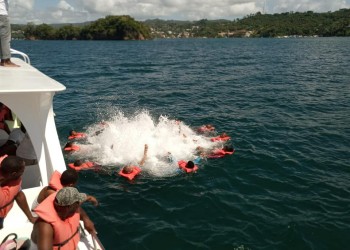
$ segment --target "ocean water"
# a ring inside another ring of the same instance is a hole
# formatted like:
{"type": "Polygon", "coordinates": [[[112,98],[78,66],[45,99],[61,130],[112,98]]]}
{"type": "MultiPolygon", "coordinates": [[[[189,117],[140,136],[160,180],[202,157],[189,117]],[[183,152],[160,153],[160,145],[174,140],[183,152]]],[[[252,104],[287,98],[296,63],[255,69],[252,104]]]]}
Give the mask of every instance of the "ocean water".
{"type": "Polygon", "coordinates": [[[65,156],[68,163],[76,159],[94,160],[104,166],[105,171],[99,172],[88,171],[80,172],[79,189],[97,197],[101,204],[96,209],[90,205],[83,205],[94,222],[100,239],[107,249],[348,249],[350,241],[350,152],[350,38],[304,38],[300,39],[203,39],[132,41],[12,41],[12,47],[25,52],[30,56],[33,66],[65,85],[68,90],[56,94],[54,101],[57,128],[62,146],[66,143],[68,133],[71,129],[88,133],[88,140],[80,142],[82,149],[79,153],[65,156]],[[198,145],[209,148],[222,146],[210,142],[207,137],[196,133],[196,127],[209,123],[213,124],[218,134],[224,132],[230,135],[236,153],[221,159],[209,159],[201,162],[197,173],[188,175],[178,171],[175,165],[167,163],[164,157],[169,151],[178,159],[189,160],[195,158],[195,149],[198,145]],[[144,144],[149,144],[148,158],[140,176],[131,182],[118,176],[117,172],[126,163],[136,163],[141,159],[144,144]],[[93,136],[103,120],[109,124],[99,135],[93,136]]]}

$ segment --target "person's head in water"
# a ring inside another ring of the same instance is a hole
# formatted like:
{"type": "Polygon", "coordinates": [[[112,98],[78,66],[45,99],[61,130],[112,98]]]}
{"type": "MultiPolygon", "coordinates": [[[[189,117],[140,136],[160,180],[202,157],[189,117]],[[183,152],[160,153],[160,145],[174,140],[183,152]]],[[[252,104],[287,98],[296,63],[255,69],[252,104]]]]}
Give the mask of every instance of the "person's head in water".
{"type": "Polygon", "coordinates": [[[224,146],[223,149],[224,151],[229,152],[233,152],[234,150],[235,149],[231,146],[224,146]]]}
{"type": "Polygon", "coordinates": [[[77,184],[78,178],[78,174],[76,170],[72,169],[68,169],[64,171],[61,176],[60,181],[62,185],[62,186],[66,187],[71,186],[75,186],[77,184]]]}
{"type": "Polygon", "coordinates": [[[77,135],[77,132],[74,130],[70,130],[69,135],[72,136],[77,135]]]}
{"type": "Polygon", "coordinates": [[[125,174],[129,174],[132,173],[134,168],[132,167],[134,166],[129,166],[131,165],[123,167],[123,171],[121,171],[125,174]]]}
{"type": "Polygon", "coordinates": [[[73,142],[67,142],[65,146],[63,147],[65,148],[69,148],[73,146],[73,142]]]}
{"type": "Polygon", "coordinates": [[[195,168],[193,167],[195,166],[193,161],[188,161],[186,165],[186,168],[191,169],[195,168]]]}
{"type": "Polygon", "coordinates": [[[74,162],[74,166],[81,166],[83,164],[82,160],[79,159],[74,162]]]}

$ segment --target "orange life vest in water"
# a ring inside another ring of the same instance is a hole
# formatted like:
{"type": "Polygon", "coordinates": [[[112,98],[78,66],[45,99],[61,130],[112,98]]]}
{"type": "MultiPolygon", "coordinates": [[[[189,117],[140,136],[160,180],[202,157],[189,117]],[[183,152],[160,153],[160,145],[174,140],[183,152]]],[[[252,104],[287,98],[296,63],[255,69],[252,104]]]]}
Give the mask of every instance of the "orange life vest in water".
{"type": "Polygon", "coordinates": [[[212,143],[213,142],[220,141],[226,141],[230,139],[231,137],[228,136],[224,137],[219,136],[211,138],[212,143]]]}
{"type": "Polygon", "coordinates": [[[124,177],[130,180],[133,180],[137,174],[138,175],[141,171],[141,169],[139,167],[135,166],[133,166],[133,170],[132,172],[127,174],[125,173],[123,173],[123,169],[122,168],[119,172],[119,175],[124,177]]]}
{"type": "Polygon", "coordinates": [[[196,165],[194,165],[194,168],[186,168],[187,162],[183,160],[179,161],[178,162],[179,168],[183,170],[187,173],[189,173],[194,172],[198,170],[198,166],[196,165]]]}
{"type": "Polygon", "coordinates": [[[94,162],[85,162],[83,163],[79,166],[75,166],[74,163],[72,163],[68,164],[69,167],[76,170],[77,171],[88,169],[92,168],[96,165],[95,164],[94,162]]]}
{"type": "Polygon", "coordinates": [[[69,137],[67,138],[71,140],[74,139],[81,139],[86,137],[86,134],[84,133],[79,132],[74,135],[67,136],[69,137]]]}
{"type": "Polygon", "coordinates": [[[59,217],[54,207],[54,202],[57,192],[49,196],[34,209],[34,212],[43,220],[50,224],[53,228],[54,233],[53,240],[53,249],[56,250],[60,249],[61,250],[75,250],[80,240],[79,227],[80,214],[78,209],[74,214],[74,215],[64,220],[59,217]]]}
{"type": "Polygon", "coordinates": [[[70,147],[65,147],[64,150],[67,151],[79,151],[80,149],[81,148],[77,145],[73,145],[70,147]]]}
{"type": "Polygon", "coordinates": [[[235,152],[233,150],[233,152],[222,150],[224,149],[218,149],[214,150],[212,154],[208,155],[207,158],[221,158],[225,156],[226,155],[231,155],[235,152]]]}

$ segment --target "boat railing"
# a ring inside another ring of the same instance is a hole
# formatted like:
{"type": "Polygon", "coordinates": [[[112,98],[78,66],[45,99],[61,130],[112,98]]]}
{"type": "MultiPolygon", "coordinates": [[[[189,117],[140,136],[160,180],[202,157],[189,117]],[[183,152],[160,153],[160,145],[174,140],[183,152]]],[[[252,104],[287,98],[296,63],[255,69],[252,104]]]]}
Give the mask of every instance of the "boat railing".
{"type": "Polygon", "coordinates": [[[20,51],[13,49],[11,49],[11,54],[16,55],[18,55],[22,57],[25,63],[26,62],[28,64],[30,64],[30,60],[28,55],[20,51]]]}

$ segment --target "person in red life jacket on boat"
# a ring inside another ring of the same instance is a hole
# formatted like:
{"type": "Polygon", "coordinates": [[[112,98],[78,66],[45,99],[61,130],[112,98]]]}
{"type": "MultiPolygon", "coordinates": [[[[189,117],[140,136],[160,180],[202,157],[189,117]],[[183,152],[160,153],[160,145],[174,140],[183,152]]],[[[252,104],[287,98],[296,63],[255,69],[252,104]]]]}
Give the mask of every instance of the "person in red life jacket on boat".
{"type": "Polygon", "coordinates": [[[226,134],[227,133],[222,133],[222,134],[216,137],[211,138],[212,143],[213,142],[220,141],[228,141],[231,137],[226,134]]]}
{"type": "Polygon", "coordinates": [[[198,170],[198,166],[194,164],[194,162],[193,161],[189,161],[187,162],[183,160],[179,161],[178,162],[179,168],[183,170],[187,173],[197,172],[196,171],[198,170]]]}
{"type": "Polygon", "coordinates": [[[76,145],[72,142],[68,142],[64,147],[64,151],[66,152],[70,152],[79,151],[80,149],[81,148],[77,145],[76,145]]]}
{"type": "Polygon", "coordinates": [[[10,110],[7,106],[0,102],[0,129],[6,130],[5,131],[9,134],[11,132],[5,120],[12,120],[12,115],[10,110]]]}
{"type": "Polygon", "coordinates": [[[18,205],[25,214],[30,222],[34,223],[36,219],[31,215],[29,208],[26,198],[25,194],[21,190],[21,185],[22,181],[21,177],[24,173],[25,165],[24,161],[19,158],[15,156],[7,156],[1,158],[0,177],[0,229],[4,228],[3,227],[3,221],[6,216],[10,211],[13,206],[14,201],[16,201],[18,205]]]}
{"type": "MultiPolygon", "coordinates": [[[[75,187],[78,181],[78,172],[72,169],[66,169],[62,174],[57,171],[53,173],[49,182],[49,186],[43,188],[40,192],[38,196],[33,202],[32,207],[33,214],[36,218],[37,216],[34,211],[36,207],[48,197],[52,194],[55,193],[65,187],[75,187]]],[[[93,233],[96,231],[94,225],[94,224],[86,213],[83,208],[79,208],[79,212],[84,223],[84,227],[88,232],[93,233]]],[[[90,202],[95,206],[99,205],[97,199],[93,196],[87,195],[86,201],[90,202]]]]}
{"type": "Polygon", "coordinates": [[[130,180],[133,180],[135,176],[139,174],[141,172],[141,168],[144,164],[146,160],[147,156],[148,149],[148,145],[146,143],[144,147],[144,152],[143,157],[140,162],[139,165],[140,166],[135,166],[129,165],[125,166],[120,170],[119,175],[126,178],[130,180]]]}
{"type": "MultiPolygon", "coordinates": [[[[38,206],[34,211],[39,217],[34,225],[31,237],[32,241],[36,244],[38,250],[56,249],[65,250],[76,250],[80,240],[79,227],[79,221],[81,218],[79,211],[81,204],[87,200],[87,195],[79,192],[75,187],[64,187],[56,193],[52,194],[41,203],[38,206]]],[[[94,235],[97,232],[93,232],[94,235]]]]}
{"type": "Polygon", "coordinates": [[[81,132],[77,132],[73,130],[71,130],[68,137],[69,140],[76,139],[81,139],[86,138],[86,134],[81,132]]]}
{"type": "Polygon", "coordinates": [[[90,162],[88,161],[84,162],[81,160],[77,160],[73,163],[69,163],[68,166],[72,169],[76,170],[76,171],[92,169],[95,170],[99,170],[101,167],[102,166],[94,162],[90,162]]]}

